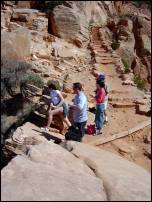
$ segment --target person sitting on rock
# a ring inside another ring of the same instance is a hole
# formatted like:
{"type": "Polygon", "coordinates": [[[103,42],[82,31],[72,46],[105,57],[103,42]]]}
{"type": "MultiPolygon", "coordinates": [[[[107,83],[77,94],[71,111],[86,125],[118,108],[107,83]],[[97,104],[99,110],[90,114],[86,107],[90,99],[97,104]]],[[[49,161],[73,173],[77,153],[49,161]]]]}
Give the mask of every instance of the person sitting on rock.
{"type": "Polygon", "coordinates": [[[105,107],[104,113],[105,119],[105,123],[108,122],[107,111],[106,113],[108,105],[108,100],[109,88],[106,82],[105,81],[105,74],[103,73],[98,74],[96,76],[96,80],[98,80],[104,82],[105,85],[104,88],[106,94],[105,99],[104,105],[105,107]]]}
{"type": "Polygon", "coordinates": [[[81,140],[85,133],[85,128],[87,121],[88,117],[87,110],[88,112],[87,99],[83,91],[82,90],[82,85],[79,83],[75,83],[74,82],[73,87],[74,94],[76,94],[73,100],[72,99],[73,103],[74,104],[69,104],[70,108],[74,109],[73,110],[73,117],[74,123],[73,125],[79,129],[80,135],[81,137],[80,138],[81,140]]]}
{"type": "Polygon", "coordinates": [[[99,80],[96,81],[96,86],[97,88],[95,92],[96,92],[95,98],[96,102],[96,110],[95,119],[96,131],[96,135],[102,134],[101,129],[103,128],[104,120],[105,119],[104,116],[105,105],[104,107],[105,98],[106,94],[104,89],[105,87],[105,86],[104,82],[103,82],[99,80]]]}
{"type": "Polygon", "coordinates": [[[64,120],[65,122],[68,127],[68,129],[71,125],[71,124],[68,118],[68,107],[64,100],[64,99],[60,91],[58,90],[57,89],[55,85],[53,84],[51,84],[47,87],[49,87],[51,99],[50,107],[49,112],[48,121],[46,126],[41,128],[43,130],[47,132],[49,131],[49,126],[51,125],[52,121],[54,115],[61,113],[63,113],[64,117],[64,120]]]}

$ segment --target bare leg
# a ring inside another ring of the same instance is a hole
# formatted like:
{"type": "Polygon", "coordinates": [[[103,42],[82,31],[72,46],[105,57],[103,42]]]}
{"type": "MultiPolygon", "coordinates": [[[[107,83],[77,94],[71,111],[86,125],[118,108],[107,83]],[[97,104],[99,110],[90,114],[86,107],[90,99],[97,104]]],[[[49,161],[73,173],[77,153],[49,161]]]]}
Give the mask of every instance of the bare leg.
{"type": "Polygon", "coordinates": [[[64,118],[64,120],[67,126],[70,127],[71,125],[71,124],[68,118],[66,118],[68,117],[64,118]]]}
{"type": "Polygon", "coordinates": [[[49,115],[47,125],[46,127],[49,128],[49,126],[50,126],[52,122],[53,116],[61,112],[63,112],[63,111],[62,107],[59,108],[54,110],[50,110],[49,113],[49,115]]]}

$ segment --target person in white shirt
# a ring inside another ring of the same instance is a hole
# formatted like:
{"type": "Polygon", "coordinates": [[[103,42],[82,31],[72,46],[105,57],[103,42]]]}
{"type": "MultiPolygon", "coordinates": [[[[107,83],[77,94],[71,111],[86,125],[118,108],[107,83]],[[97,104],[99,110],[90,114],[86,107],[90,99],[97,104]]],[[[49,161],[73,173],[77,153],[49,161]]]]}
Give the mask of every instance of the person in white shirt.
{"type": "Polygon", "coordinates": [[[46,126],[41,128],[43,130],[47,132],[48,131],[53,119],[53,116],[62,112],[64,116],[64,120],[68,127],[68,129],[71,125],[71,124],[68,118],[68,107],[64,100],[64,99],[60,91],[55,88],[57,87],[53,84],[50,84],[49,87],[51,100],[49,112],[48,121],[46,126]]]}

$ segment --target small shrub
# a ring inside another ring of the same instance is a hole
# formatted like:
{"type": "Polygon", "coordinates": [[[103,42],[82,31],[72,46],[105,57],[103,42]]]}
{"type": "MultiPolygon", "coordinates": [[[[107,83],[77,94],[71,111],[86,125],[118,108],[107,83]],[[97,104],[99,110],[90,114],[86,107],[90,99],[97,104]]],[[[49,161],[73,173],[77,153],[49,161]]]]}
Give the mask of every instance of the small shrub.
{"type": "Polygon", "coordinates": [[[22,82],[22,86],[24,84],[31,84],[36,86],[40,88],[42,88],[44,85],[44,83],[41,77],[38,75],[32,73],[28,75],[27,75],[22,82]]]}
{"type": "Polygon", "coordinates": [[[129,73],[130,72],[128,63],[126,63],[128,62],[123,59],[122,60],[123,65],[124,64],[125,69],[125,73],[129,73]]]}
{"type": "Polygon", "coordinates": [[[120,45],[117,41],[113,41],[111,45],[112,49],[114,50],[118,49],[120,45]]]}
{"type": "Polygon", "coordinates": [[[134,82],[137,86],[137,88],[140,88],[138,89],[143,90],[145,86],[145,81],[144,80],[139,77],[141,76],[135,75],[134,78],[134,82]]]}
{"type": "Polygon", "coordinates": [[[48,80],[47,84],[49,87],[50,84],[54,84],[56,86],[57,90],[61,90],[61,88],[60,84],[58,80],[48,80]]]}

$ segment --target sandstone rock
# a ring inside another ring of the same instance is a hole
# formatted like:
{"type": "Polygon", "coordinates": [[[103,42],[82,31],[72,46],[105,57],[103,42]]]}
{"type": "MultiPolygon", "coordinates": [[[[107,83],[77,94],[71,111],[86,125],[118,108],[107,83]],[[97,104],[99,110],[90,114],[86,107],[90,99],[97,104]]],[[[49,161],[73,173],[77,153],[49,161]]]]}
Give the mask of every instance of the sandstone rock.
{"type": "Polygon", "coordinates": [[[144,155],[146,155],[150,160],[151,158],[151,146],[149,145],[145,147],[144,148],[144,155]]]}
{"type": "Polygon", "coordinates": [[[78,201],[83,200],[90,201],[105,201],[107,200],[105,192],[103,186],[102,181],[95,177],[95,176],[91,169],[80,160],[61,147],[55,144],[51,143],[47,143],[31,147],[28,153],[28,157],[22,156],[18,156],[13,159],[2,171],[1,175],[2,179],[1,183],[2,187],[2,201],[13,200],[29,200],[33,201],[37,200],[44,201],[49,200],[47,201],[62,200],[66,201],[74,200],[78,201]],[[32,183],[32,190],[29,184],[29,183],[32,183]],[[21,195],[22,189],[24,191],[21,195]]]}
{"type": "Polygon", "coordinates": [[[7,56],[8,58],[17,59],[21,60],[29,57],[30,55],[30,36],[29,31],[25,28],[19,28],[11,32],[2,32],[1,37],[1,44],[3,48],[1,53],[3,56],[7,56]]]}
{"type": "Polygon", "coordinates": [[[122,82],[122,85],[128,85],[135,86],[135,85],[134,81],[130,79],[126,79],[126,80],[122,82]]]}
{"type": "Polygon", "coordinates": [[[73,87],[66,84],[64,84],[63,87],[63,92],[68,93],[72,93],[73,92],[72,88],[73,87]]]}
{"type": "Polygon", "coordinates": [[[9,30],[12,31],[22,27],[22,26],[15,22],[10,22],[9,25],[9,30]]]}
{"type": "Polygon", "coordinates": [[[137,105],[134,103],[129,102],[131,103],[128,102],[128,103],[115,102],[110,102],[111,105],[116,108],[127,108],[134,107],[137,105]]]}
{"type": "Polygon", "coordinates": [[[31,23],[32,23],[33,19],[36,17],[36,13],[39,11],[35,9],[27,9],[23,8],[25,9],[19,8],[21,9],[15,9],[13,10],[13,14],[11,20],[14,21],[18,22],[19,23],[21,22],[28,23],[27,25],[31,23]]]}
{"type": "Polygon", "coordinates": [[[125,200],[129,201],[131,200],[135,201],[142,200],[146,200],[144,201],[150,200],[151,196],[151,181],[149,173],[145,170],[139,166],[120,157],[107,151],[102,150],[94,147],[89,146],[85,144],[80,144],[76,142],[70,142],[68,143],[72,148],[72,153],[84,161],[88,166],[92,168],[98,177],[104,181],[104,185],[106,189],[108,197],[108,200],[113,201],[121,201],[119,200],[125,201],[125,200]]]}
{"type": "Polygon", "coordinates": [[[17,4],[17,8],[25,8],[23,9],[27,8],[30,9],[31,7],[31,1],[18,1],[17,4]]]}
{"type": "Polygon", "coordinates": [[[144,143],[148,144],[151,143],[151,132],[150,132],[144,136],[144,143]]]}
{"type": "Polygon", "coordinates": [[[145,34],[141,34],[141,38],[143,46],[142,44],[143,48],[142,52],[143,51],[150,53],[151,53],[151,45],[150,38],[145,34]]]}
{"type": "Polygon", "coordinates": [[[127,19],[120,19],[117,25],[120,26],[118,25],[122,25],[125,26],[131,33],[133,28],[133,24],[132,20],[125,18],[127,19]]]}
{"type": "Polygon", "coordinates": [[[130,142],[128,145],[128,143],[121,140],[117,140],[113,143],[112,144],[118,148],[120,154],[125,155],[123,154],[128,153],[131,154],[129,153],[134,154],[132,153],[136,152],[136,147],[130,144],[130,142]]]}
{"type": "Polygon", "coordinates": [[[1,11],[1,27],[2,29],[8,27],[9,26],[12,13],[13,12],[9,11],[3,10],[5,11],[1,11]]]}
{"type": "Polygon", "coordinates": [[[139,105],[138,110],[137,108],[137,113],[145,115],[148,115],[150,111],[150,107],[147,105],[139,105]]]}
{"type": "Polygon", "coordinates": [[[81,44],[85,45],[84,42],[88,42],[87,41],[89,37],[89,33],[88,28],[91,21],[102,24],[105,24],[107,19],[107,15],[103,6],[102,3],[99,5],[95,2],[70,2],[69,5],[65,6],[61,5],[56,7],[53,11],[53,15],[49,16],[51,21],[53,34],[60,37],[72,42],[76,40],[81,42],[81,44]]]}
{"type": "Polygon", "coordinates": [[[36,17],[38,18],[34,18],[32,23],[32,27],[30,27],[34,30],[36,30],[40,32],[46,31],[45,32],[49,31],[48,30],[48,19],[44,17],[36,17]]]}

